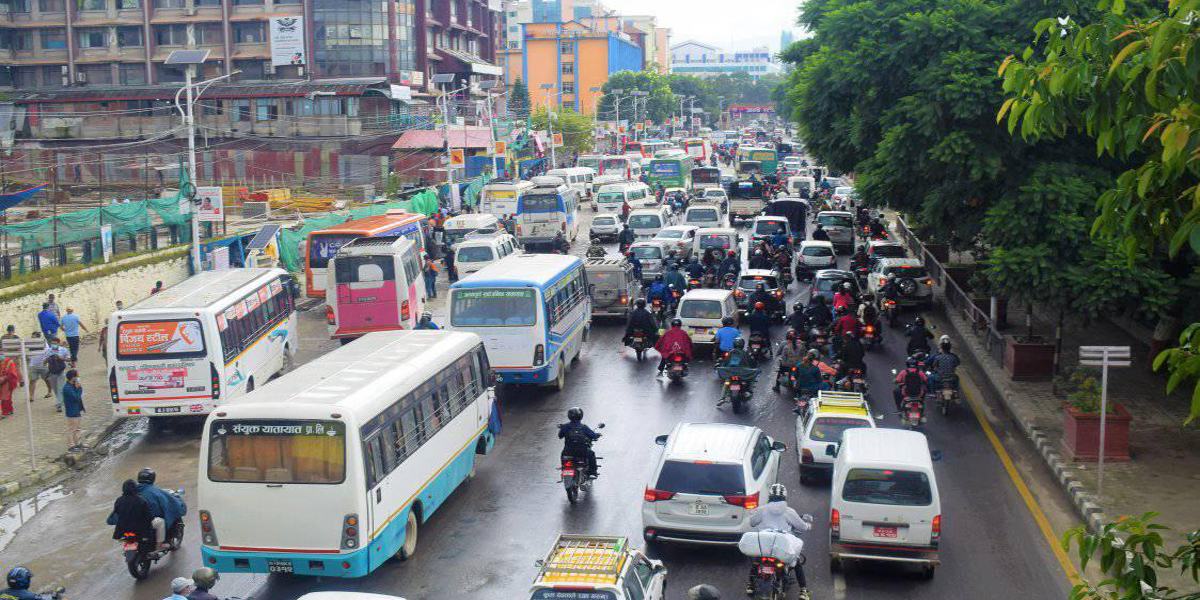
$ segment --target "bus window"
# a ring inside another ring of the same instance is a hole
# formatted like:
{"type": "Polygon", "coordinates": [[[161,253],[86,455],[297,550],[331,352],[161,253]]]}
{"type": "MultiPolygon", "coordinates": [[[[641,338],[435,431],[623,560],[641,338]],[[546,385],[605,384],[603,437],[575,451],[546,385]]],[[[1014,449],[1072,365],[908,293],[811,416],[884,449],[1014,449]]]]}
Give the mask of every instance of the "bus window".
{"type": "Polygon", "coordinates": [[[345,425],[337,421],[307,420],[236,420],[222,419],[213,421],[210,426],[208,477],[212,482],[340,484],[345,479],[345,425]]]}
{"type": "Polygon", "coordinates": [[[375,282],[390,281],[395,279],[394,262],[391,257],[380,255],[376,256],[355,256],[338,259],[335,269],[335,275],[336,283],[343,284],[366,282],[375,282]]]}
{"type": "Polygon", "coordinates": [[[453,326],[530,326],[536,324],[536,310],[533,290],[514,290],[462,289],[454,291],[454,298],[451,322],[453,326]]]}

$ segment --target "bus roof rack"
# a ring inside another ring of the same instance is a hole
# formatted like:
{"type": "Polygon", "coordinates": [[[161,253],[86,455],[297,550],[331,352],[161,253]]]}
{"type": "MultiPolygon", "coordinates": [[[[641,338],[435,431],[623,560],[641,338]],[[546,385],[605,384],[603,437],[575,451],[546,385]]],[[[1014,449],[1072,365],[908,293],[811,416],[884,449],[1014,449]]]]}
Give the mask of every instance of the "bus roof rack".
{"type": "Polygon", "coordinates": [[[850,408],[867,408],[867,402],[863,394],[855,392],[851,392],[829,391],[823,390],[818,392],[817,404],[827,406],[838,406],[850,408]]]}

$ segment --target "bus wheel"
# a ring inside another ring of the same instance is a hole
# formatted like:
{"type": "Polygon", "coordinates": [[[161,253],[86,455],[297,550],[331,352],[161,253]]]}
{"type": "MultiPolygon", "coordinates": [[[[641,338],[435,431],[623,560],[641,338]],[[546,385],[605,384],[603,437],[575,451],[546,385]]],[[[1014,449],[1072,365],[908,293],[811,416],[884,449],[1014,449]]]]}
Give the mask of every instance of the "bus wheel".
{"type": "Polygon", "coordinates": [[[248,393],[254,391],[255,387],[254,381],[251,377],[247,382],[246,389],[246,393],[248,393]]]}
{"type": "Polygon", "coordinates": [[[397,553],[397,558],[404,561],[411,557],[415,552],[417,546],[419,526],[415,510],[409,510],[405,527],[405,538],[402,546],[397,553]]]}
{"type": "Polygon", "coordinates": [[[294,358],[289,345],[285,344],[283,351],[284,352],[283,359],[282,373],[290,372],[295,366],[294,358]]]}
{"type": "Polygon", "coordinates": [[[566,362],[560,357],[558,364],[558,373],[555,379],[550,386],[553,391],[560,391],[565,387],[566,369],[566,362]]]}

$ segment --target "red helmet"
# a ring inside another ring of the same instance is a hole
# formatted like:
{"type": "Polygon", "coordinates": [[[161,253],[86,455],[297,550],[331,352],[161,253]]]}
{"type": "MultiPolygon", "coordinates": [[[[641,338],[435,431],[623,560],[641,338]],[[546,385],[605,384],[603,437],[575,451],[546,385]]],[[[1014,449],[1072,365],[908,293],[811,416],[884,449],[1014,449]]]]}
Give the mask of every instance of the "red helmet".
{"type": "Polygon", "coordinates": [[[756,302],[754,307],[756,310],[760,310],[765,308],[765,304],[764,303],[760,301],[761,302],[756,302]]]}
{"type": "Polygon", "coordinates": [[[727,255],[731,257],[736,256],[736,251],[734,250],[729,250],[727,255]]]}

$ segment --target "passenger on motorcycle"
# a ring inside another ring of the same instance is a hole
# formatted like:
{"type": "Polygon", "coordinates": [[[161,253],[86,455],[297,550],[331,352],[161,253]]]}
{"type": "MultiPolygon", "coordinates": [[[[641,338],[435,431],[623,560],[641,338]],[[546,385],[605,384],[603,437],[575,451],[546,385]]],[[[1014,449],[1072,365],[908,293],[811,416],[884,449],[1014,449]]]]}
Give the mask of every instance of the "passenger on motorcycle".
{"type": "Polygon", "coordinates": [[[113,540],[123,540],[126,533],[133,533],[137,539],[148,539],[156,534],[152,524],[153,515],[149,502],[139,495],[137,483],[131,479],[126,479],[122,487],[122,495],[114,502],[113,511],[107,519],[107,525],[114,525],[113,540]]]}
{"type": "Polygon", "coordinates": [[[920,362],[914,358],[909,358],[906,363],[906,369],[897,374],[895,380],[896,388],[892,391],[896,407],[898,411],[903,409],[902,402],[904,398],[912,398],[923,399],[929,388],[928,378],[920,368],[920,362]]]}
{"type": "Polygon", "coordinates": [[[872,239],[883,239],[887,238],[887,230],[885,224],[883,223],[882,216],[877,216],[871,220],[870,229],[872,239]]]}
{"type": "Polygon", "coordinates": [[[193,571],[191,578],[195,585],[195,589],[187,596],[187,600],[220,600],[217,596],[213,595],[210,591],[216,584],[220,577],[218,572],[211,568],[204,567],[193,571]]]}
{"type": "Polygon", "coordinates": [[[793,304],[793,311],[786,319],[788,325],[793,331],[797,332],[803,337],[808,320],[808,318],[804,311],[804,306],[799,303],[793,304]]]}
{"type": "Polygon", "coordinates": [[[568,422],[559,426],[558,437],[564,441],[564,445],[561,456],[585,459],[588,465],[588,476],[596,476],[598,467],[594,452],[591,448],[591,443],[598,439],[602,436],[581,422],[584,415],[582,408],[572,407],[567,412],[568,422]]]}
{"type": "Polygon", "coordinates": [[[749,327],[751,336],[759,335],[768,340],[769,344],[771,321],[770,316],[767,314],[765,305],[761,302],[757,302],[753,305],[753,309],[747,317],[747,323],[749,327]]]}
{"type": "Polygon", "coordinates": [[[842,373],[838,373],[840,378],[854,369],[860,370],[865,374],[867,371],[867,366],[865,362],[865,350],[859,340],[856,332],[852,331],[847,331],[842,336],[842,341],[838,352],[837,357],[842,363],[842,373]]]}
{"type": "Polygon", "coordinates": [[[796,387],[799,391],[808,395],[815,395],[818,390],[825,388],[821,368],[817,365],[821,354],[818,350],[812,349],[805,354],[796,368],[796,387]]]}
{"type": "Polygon", "coordinates": [[[825,230],[822,224],[818,224],[812,235],[812,239],[816,241],[830,241],[830,238],[828,234],[825,230]]]}
{"type": "Polygon", "coordinates": [[[729,351],[724,354],[721,359],[717,361],[716,366],[738,368],[736,367],[751,368],[755,366],[752,359],[745,349],[745,339],[739,337],[733,340],[732,347],[729,351]]]}
{"type": "Polygon", "coordinates": [[[936,390],[940,389],[939,382],[951,381],[956,391],[959,387],[959,380],[955,370],[962,363],[958,356],[951,351],[952,345],[948,335],[943,335],[939,340],[939,352],[929,357],[924,363],[932,374],[930,378],[930,388],[936,390]]]}
{"type": "Polygon", "coordinates": [[[7,582],[8,588],[0,591],[0,600],[44,600],[44,596],[29,591],[33,574],[29,569],[23,566],[18,566],[11,569],[7,575],[7,582]]]}
{"type": "Polygon", "coordinates": [[[754,269],[770,269],[772,266],[771,258],[760,249],[756,249],[749,262],[749,268],[754,269]]]}
{"type": "Polygon", "coordinates": [[[808,319],[808,325],[811,327],[828,327],[832,321],[832,315],[829,308],[826,305],[825,297],[817,295],[805,309],[805,314],[808,319]]]}
{"type": "Polygon", "coordinates": [[[656,299],[662,301],[664,306],[669,307],[671,299],[670,288],[664,280],[664,275],[656,275],[654,280],[647,289],[646,300],[651,303],[656,299]]]}
{"type": "Polygon", "coordinates": [[[635,278],[641,281],[642,275],[642,266],[639,259],[637,257],[633,252],[626,252],[627,260],[631,266],[635,278]]]}
{"type": "Polygon", "coordinates": [[[646,308],[646,302],[643,298],[636,301],[635,309],[630,314],[623,340],[623,345],[629,345],[632,337],[635,332],[639,332],[648,337],[651,343],[656,342],[658,328],[653,316],[646,308]]]}
{"type": "Polygon", "coordinates": [[[682,355],[685,362],[690,363],[693,356],[692,339],[682,328],[682,320],[676,317],[671,323],[671,327],[664,333],[655,346],[661,357],[658,367],[658,375],[661,376],[669,360],[676,355],[682,355]]]}
{"type": "Polygon", "coordinates": [[[181,520],[186,513],[186,507],[180,499],[154,485],[156,474],[153,469],[147,467],[138,472],[137,479],[137,492],[149,504],[153,518],[152,521],[160,549],[165,549],[168,541],[167,532],[171,531],[181,520]]]}
{"type": "Polygon", "coordinates": [[[686,269],[688,277],[697,279],[702,277],[705,271],[704,267],[694,255],[688,264],[686,269]]]}
{"type": "Polygon", "coordinates": [[[805,574],[798,558],[802,551],[803,542],[796,534],[811,530],[813,517],[809,514],[802,517],[793,509],[788,506],[786,499],[787,492],[784,484],[776,483],[769,488],[768,502],[750,514],[750,526],[760,531],[772,531],[785,534],[792,543],[791,554],[798,559],[788,566],[792,569],[799,587],[799,600],[807,600],[809,596],[805,574]]]}
{"type": "Polygon", "coordinates": [[[664,281],[669,287],[682,294],[687,286],[687,282],[685,276],[679,271],[679,267],[677,263],[671,262],[667,272],[664,277],[664,281]]]}
{"type": "Polygon", "coordinates": [[[734,349],[736,340],[740,339],[741,334],[740,330],[734,327],[734,318],[725,316],[722,320],[722,327],[717,330],[714,335],[714,340],[720,352],[729,352],[734,349]]]}
{"type": "Polygon", "coordinates": [[[775,383],[772,390],[778,392],[780,388],[781,379],[787,376],[790,371],[795,368],[806,352],[805,348],[799,342],[795,330],[787,330],[785,341],[781,342],[775,353],[779,358],[775,383]]]}
{"type": "Polygon", "coordinates": [[[924,319],[918,315],[911,325],[906,328],[905,336],[909,338],[906,347],[906,351],[908,356],[921,352],[928,354],[930,351],[929,339],[933,339],[933,334],[926,329],[924,319]]]}
{"type": "Polygon", "coordinates": [[[782,310],[775,295],[767,291],[763,283],[758,283],[754,291],[748,299],[748,303],[752,306],[762,303],[765,311],[769,316],[773,314],[780,313],[782,310]]]}
{"type": "Polygon", "coordinates": [[[740,272],[741,265],[735,250],[729,250],[727,255],[721,262],[719,272],[720,277],[723,278],[728,274],[732,274],[736,277],[740,272]]]}
{"type": "Polygon", "coordinates": [[[869,258],[867,254],[865,246],[860,245],[857,249],[855,253],[851,258],[850,263],[851,271],[856,272],[861,268],[867,268],[869,263],[869,258]]]}
{"type": "Polygon", "coordinates": [[[845,306],[836,308],[837,319],[835,320],[831,334],[834,354],[839,351],[845,334],[851,332],[856,335],[861,331],[862,324],[853,313],[849,311],[845,306]]]}

